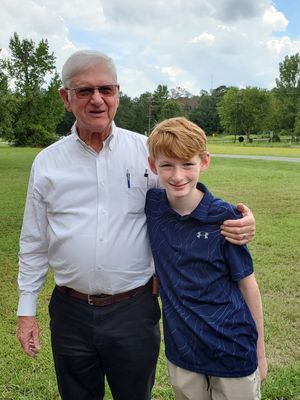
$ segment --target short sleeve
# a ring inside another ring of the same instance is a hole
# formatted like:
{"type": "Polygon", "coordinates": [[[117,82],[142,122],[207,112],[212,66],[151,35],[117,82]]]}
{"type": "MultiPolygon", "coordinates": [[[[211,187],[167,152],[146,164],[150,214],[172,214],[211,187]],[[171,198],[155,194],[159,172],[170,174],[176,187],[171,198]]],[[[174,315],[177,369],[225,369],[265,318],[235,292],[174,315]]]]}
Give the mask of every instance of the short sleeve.
{"type": "Polygon", "coordinates": [[[253,261],[251,255],[247,246],[245,245],[241,246],[232,244],[227,241],[224,245],[224,258],[227,265],[228,265],[231,278],[235,281],[238,281],[248,276],[253,273],[253,261]]]}

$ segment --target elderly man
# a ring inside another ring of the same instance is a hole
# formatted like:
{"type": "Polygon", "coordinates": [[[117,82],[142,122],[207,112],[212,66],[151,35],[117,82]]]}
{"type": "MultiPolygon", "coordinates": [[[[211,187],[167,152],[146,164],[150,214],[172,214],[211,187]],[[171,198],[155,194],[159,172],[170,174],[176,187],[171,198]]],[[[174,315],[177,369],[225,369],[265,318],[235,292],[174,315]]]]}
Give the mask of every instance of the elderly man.
{"type": "MultiPolygon", "coordinates": [[[[38,324],[35,316],[37,297],[45,280],[49,266],[54,270],[55,285],[49,306],[52,347],[59,391],[63,400],[98,400],[104,398],[104,381],[106,376],[114,400],[149,400],[154,382],[160,339],[159,327],[160,311],[157,297],[152,294],[153,265],[146,228],[146,220],[144,212],[145,195],[148,188],[158,186],[157,178],[148,170],[146,138],[142,135],[116,127],[113,121],[119,102],[119,88],[115,66],[110,58],[98,51],[77,51],[63,65],[60,95],[67,110],[74,113],[76,121],[69,136],[40,152],[34,161],[31,172],[20,241],[19,278],[18,337],[25,352],[33,358],[40,349],[38,324]]],[[[243,218],[238,221],[228,221],[226,226],[221,227],[224,234],[231,241],[242,244],[252,239],[256,227],[251,211],[242,205],[243,218]]]]}

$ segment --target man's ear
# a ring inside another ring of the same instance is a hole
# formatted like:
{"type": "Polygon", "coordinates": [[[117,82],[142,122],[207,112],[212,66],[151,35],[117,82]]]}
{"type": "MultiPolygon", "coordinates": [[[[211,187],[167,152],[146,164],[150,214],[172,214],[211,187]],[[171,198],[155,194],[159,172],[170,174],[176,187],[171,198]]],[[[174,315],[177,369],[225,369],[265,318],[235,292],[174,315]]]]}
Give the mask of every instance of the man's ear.
{"type": "Polygon", "coordinates": [[[148,163],[150,168],[153,173],[157,175],[157,168],[156,168],[154,160],[152,160],[149,156],[148,158],[148,163]]]}
{"type": "Polygon", "coordinates": [[[64,104],[66,110],[70,112],[72,111],[71,102],[70,104],[68,93],[66,89],[62,87],[62,88],[59,89],[59,94],[64,104]]]}

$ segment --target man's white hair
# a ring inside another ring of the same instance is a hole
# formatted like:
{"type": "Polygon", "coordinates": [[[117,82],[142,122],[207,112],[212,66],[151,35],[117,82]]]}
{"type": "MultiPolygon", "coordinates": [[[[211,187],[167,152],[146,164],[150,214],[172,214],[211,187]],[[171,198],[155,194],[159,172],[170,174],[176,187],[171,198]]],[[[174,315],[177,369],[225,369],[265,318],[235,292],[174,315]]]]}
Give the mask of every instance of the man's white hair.
{"type": "Polygon", "coordinates": [[[61,76],[63,85],[65,88],[69,88],[73,77],[80,72],[84,71],[93,66],[97,65],[102,64],[106,65],[111,72],[116,84],[117,82],[117,74],[115,65],[112,59],[103,53],[99,51],[93,50],[79,50],[72,54],[66,61],[63,66],[61,76]]]}

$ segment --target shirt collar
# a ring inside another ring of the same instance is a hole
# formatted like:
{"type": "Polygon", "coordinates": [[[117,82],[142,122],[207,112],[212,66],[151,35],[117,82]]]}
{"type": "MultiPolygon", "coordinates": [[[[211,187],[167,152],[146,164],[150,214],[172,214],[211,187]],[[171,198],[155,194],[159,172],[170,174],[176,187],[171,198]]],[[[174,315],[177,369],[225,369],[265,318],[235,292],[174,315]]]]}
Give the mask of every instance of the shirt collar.
{"type": "Polygon", "coordinates": [[[206,221],[210,206],[213,199],[212,195],[204,184],[197,182],[197,189],[201,190],[204,194],[204,195],[198,205],[195,209],[191,214],[185,216],[181,216],[172,209],[169,204],[165,190],[162,190],[162,201],[159,210],[160,214],[166,213],[170,213],[178,215],[178,218],[182,218],[185,219],[190,218],[194,218],[204,222],[206,221]]]}
{"type": "MultiPolygon", "coordinates": [[[[110,151],[111,149],[112,151],[114,143],[116,140],[117,132],[117,128],[113,120],[112,125],[112,129],[110,134],[103,143],[103,148],[106,147],[108,147],[110,151]]],[[[79,136],[76,127],[76,120],[71,129],[71,134],[74,135],[75,138],[83,147],[87,149],[91,149],[91,147],[86,144],[79,136]]]]}
{"type": "Polygon", "coordinates": [[[213,200],[213,195],[209,191],[205,185],[199,182],[197,184],[197,188],[202,191],[204,195],[198,205],[195,209],[190,215],[190,216],[195,218],[203,222],[205,222],[207,219],[208,214],[211,204],[213,200]]]}

